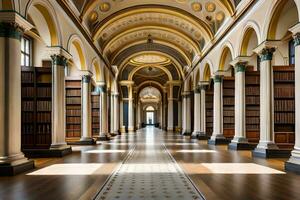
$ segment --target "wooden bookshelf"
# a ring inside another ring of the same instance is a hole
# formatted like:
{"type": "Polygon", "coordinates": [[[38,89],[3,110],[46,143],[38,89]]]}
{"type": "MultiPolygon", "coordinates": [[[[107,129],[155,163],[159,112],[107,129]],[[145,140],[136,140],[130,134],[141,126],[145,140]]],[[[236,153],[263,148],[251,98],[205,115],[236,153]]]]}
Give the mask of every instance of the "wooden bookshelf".
{"type": "Polygon", "coordinates": [[[66,89],[66,138],[67,142],[75,141],[80,139],[81,135],[81,83],[81,78],[72,78],[68,77],[67,76],[65,85],[66,89]]]}
{"type": "Polygon", "coordinates": [[[32,149],[48,149],[51,144],[51,137],[52,121],[51,117],[52,113],[52,72],[50,67],[22,67],[21,78],[22,85],[21,92],[21,105],[22,109],[21,122],[21,144],[23,150],[32,149]]]}
{"type": "Polygon", "coordinates": [[[100,110],[99,112],[100,106],[100,95],[97,93],[92,93],[91,99],[92,103],[92,133],[93,137],[97,137],[99,136],[100,128],[100,110]]]}
{"type": "Polygon", "coordinates": [[[246,136],[249,142],[254,143],[258,143],[260,138],[260,72],[258,71],[253,71],[253,67],[247,67],[245,74],[245,82],[246,110],[246,136]]]}
{"type": "Polygon", "coordinates": [[[214,84],[212,80],[206,91],[206,95],[205,99],[206,105],[206,132],[207,136],[211,136],[213,132],[213,107],[214,89],[214,84]]]}
{"type": "Polygon", "coordinates": [[[295,75],[294,66],[274,66],[273,69],[274,77],[273,75],[274,85],[274,127],[275,141],[278,146],[284,148],[291,148],[294,146],[295,138],[295,75]]]}
{"type": "Polygon", "coordinates": [[[235,111],[235,82],[234,77],[224,77],[223,84],[223,133],[226,138],[232,138],[234,137],[235,127],[235,121],[234,117],[235,111]]]}

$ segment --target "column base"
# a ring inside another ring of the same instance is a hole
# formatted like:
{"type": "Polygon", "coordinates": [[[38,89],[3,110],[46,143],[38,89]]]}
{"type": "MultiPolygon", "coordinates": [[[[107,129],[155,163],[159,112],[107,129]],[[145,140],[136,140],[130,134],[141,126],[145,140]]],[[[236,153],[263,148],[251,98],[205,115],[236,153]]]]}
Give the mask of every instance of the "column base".
{"type": "Polygon", "coordinates": [[[201,132],[199,131],[194,131],[191,135],[191,139],[197,139],[201,132]]]}
{"type": "Polygon", "coordinates": [[[215,135],[211,136],[212,137],[208,140],[208,144],[211,145],[221,145],[230,143],[230,140],[226,138],[221,134],[217,134],[219,135],[215,135]]]}
{"type": "Polygon", "coordinates": [[[50,149],[24,149],[23,152],[24,153],[26,157],[31,158],[40,158],[57,157],[62,157],[68,155],[72,153],[72,149],[71,146],[69,146],[65,145],[67,146],[57,148],[55,147],[50,147],[50,149]]]}
{"type": "Polygon", "coordinates": [[[295,147],[295,148],[292,152],[292,154],[289,160],[285,162],[285,170],[290,172],[294,172],[295,173],[300,174],[300,149],[295,147]]]}
{"type": "Polygon", "coordinates": [[[3,161],[5,163],[1,163],[0,166],[0,176],[12,176],[28,171],[35,168],[33,160],[28,160],[27,158],[23,157],[23,158],[11,162],[7,162],[3,161]]]}
{"type": "Polygon", "coordinates": [[[168,126],[167,131],[171,131],[169,132],[174,131],[174,127],[169,127],[168,126]]]}
{"type": "Polygon", "coordinates": [[[208,140],[209,136],[204,132],[200,132],[200,133],[197,138],[199,140],[208,140]]]}
{"type": "Polygon", "coordinates": [[[97,141],[107,141],[111,140],[111,136],[108,134],[101,134],[98,138],[97,136],[97,141]]]}
{"type": "Polygon", "coordinates": [[[128,134],[134,134],[135,132],[134,127],[128,127],[128,134]]]}
{"type": "Polygon", "coordinates": [[[110,135],[113,137],[118,135],[119,134],[115,132],[111,132],[110,135]]]}
{"type": "Polygon", "coordinates": [[[191,131],[185,130],[187,131],[182,132],[182,135],[185,136],[191,136],[191,131]]]}
{"type": "Polygon", "coordinates": [[[82,138],[78,141],[77,141],[69,143],[67,144],[74,145],[95,145],[96,143],[96,141],[92,138],[82,138]]]}
{"type": "Polygon", "coordinates": [[[232,142],[228,145],[228,149],[231,150],[251,150],[255,149],[256,145],[257,144],[253,144],[246,142],[248,143],[236,142],[232,142]]]}
{"type": "Polygon", "coordinates": [[[260,144],[252,151],[252,155],[253,157],[266,158],[286,158],[290,157],[291,153],[291,150],[283,149],[279,149],[275,143],[269,143],[266,147],[260,144]]]}

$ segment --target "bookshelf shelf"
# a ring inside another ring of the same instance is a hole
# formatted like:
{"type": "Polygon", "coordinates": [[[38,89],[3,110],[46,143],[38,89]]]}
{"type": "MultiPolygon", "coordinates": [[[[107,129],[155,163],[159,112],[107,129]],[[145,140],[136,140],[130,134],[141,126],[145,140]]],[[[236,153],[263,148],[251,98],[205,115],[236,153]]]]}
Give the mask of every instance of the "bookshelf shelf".
{"type": "Polygon", "coordinates": [[[273,66],[274,88],[274,127],[275,141],[278,146],[284,148],[292,148],[294,144],[295,120],[295,77],[294,66],[273,66]]]}
{"type": "Polygon", "coordinates": [[[96,93],[92,93],[91,99],[92,101],[92,133],[93,137],[95,137],[99,136],[100,128],[100,109],[99,111],[100,103],[100,94],[96,93]]]}
{"type": "Polygon", "coordinates": [[[28,149],[48,149],[51,144],[52,121],[51,117],[52,113],[52,71],[50,67],[21,67],[21,80],[22,92],[21,96],[22,106],[22,113],[21,122],[22,120],[21,130],[22,150],[25,151],[28,149]],[[46,84],[41,84],[38,82],[42,80],[48,83],[46,84]]]}
{"type": "Polygon", "coordinates": [[[206,132],[207,136],[211,136],[213,132],[213,104],[214,84],[212,80],[206,92],[206,99],[205,97],[206,103],[206,132]]]}
{"type": "Polygon", "coordinates": [[[247,67],[245,74],[245,79],[246,105],[246,136],[249,142],[253,143],[257,143],[259,142],[260,132],[260,73],[257,71],[253,71],[253,67],[247,67]]]}
{"type": "Polygon", "coordinates": [[[234,77],[224,77],[223,84],[223,120],[224,136],[227,138],[233,138],[234,136],[235,123],[234,116],[235,112],[234,108],[235,100],[235,90],[234,85],[235,87],[235,82],[234,77]]]}

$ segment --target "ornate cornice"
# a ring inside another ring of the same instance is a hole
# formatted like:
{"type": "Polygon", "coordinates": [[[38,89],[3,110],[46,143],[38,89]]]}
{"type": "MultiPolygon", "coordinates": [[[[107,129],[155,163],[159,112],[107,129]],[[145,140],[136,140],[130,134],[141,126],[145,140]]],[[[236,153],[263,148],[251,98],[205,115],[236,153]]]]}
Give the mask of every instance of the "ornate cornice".
{"type": "Polygon", "coordinates": [[[300,45],[300,32],[296,33],[293,37],[294,37],[294,45],[295,47],[300,45]]]}
{"type": "Polygon", "coordinates": [[[90,83],[91,81],[91,75],[82,75],[82,79],[83,83],[90,83]]]}
{"type": "Polygon", "coordinates": [[[223,76],[219,75],[215,75],[213,79],[214,81],[214,83],[221,83],[223,80],[223,76]]]}

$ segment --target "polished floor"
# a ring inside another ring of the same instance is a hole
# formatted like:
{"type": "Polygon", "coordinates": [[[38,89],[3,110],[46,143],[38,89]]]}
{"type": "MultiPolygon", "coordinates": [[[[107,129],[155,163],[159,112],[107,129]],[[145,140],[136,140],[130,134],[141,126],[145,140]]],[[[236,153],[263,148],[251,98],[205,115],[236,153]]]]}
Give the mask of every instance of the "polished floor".
{"type": "Polygon", "coordinates": [[[63,158],[49,159],[36,159],[36,170],[12,177],[0,177],[0,199],[23,199],[41,199],[45,200],[52,199],[137,199],[228,199],[246,199],[295,200],[300,199],[300,176],[283,171],[284,159],[252,159],[250,151],[228,151],[226,146],[208,146],[205,141],[192,140],[173,133],[166,133],[151,127],[139,131],[135,134],[118,136],[111,141],[92,146],[74,146],[72,154],[63,158]]]}

